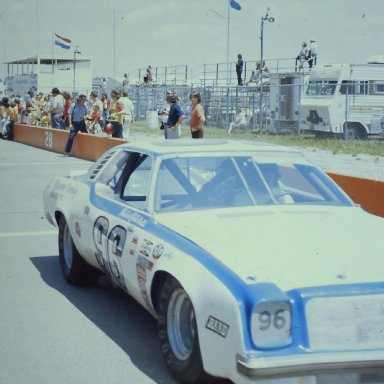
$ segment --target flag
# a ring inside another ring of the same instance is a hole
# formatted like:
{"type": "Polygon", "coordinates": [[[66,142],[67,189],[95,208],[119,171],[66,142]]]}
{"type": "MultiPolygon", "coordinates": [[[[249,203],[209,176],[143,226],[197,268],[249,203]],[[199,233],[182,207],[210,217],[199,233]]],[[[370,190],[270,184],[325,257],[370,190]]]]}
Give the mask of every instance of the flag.
{"type": "Polygon", "coordinates": [[[67,38],[61,36],[55,33],[55,40],[54,44],[57,45],[58,45],[65,49],[70,49],[71,47],[71,40],[67,38]]]}
{"type": "Polygon", "coordinates": [[[241,6],[238,2],[234,0],[230,0],[230,5],[233,9],[241,11],[239,10],[241,10],[241,6]]]}

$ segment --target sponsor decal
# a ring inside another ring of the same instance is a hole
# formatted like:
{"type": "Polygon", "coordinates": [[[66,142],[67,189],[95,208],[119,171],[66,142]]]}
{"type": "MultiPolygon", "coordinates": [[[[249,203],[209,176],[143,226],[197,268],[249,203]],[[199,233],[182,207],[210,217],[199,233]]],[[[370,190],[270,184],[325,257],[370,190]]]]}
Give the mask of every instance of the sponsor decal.
{"type": "Polygon", "coordinates": [[[77,236],[80,238],[81,236],[81,231],[80,226],[78,222],[76,222],[75,228],[77,236]]]}
{"type": "Polygon", "coordinates": [[[140,249],[140,254],[145,255],[143,256],[149,257],[149,254],[146,248],[144,247],[140,249]]]}
{"type": "Polygon", "coordinates": [[[139,265],[150,271],[153,269],[154,263],[146,258],[140,255],[139,256],[137,261],[137,265],[139,265]]]}
{"type": "Polygon", "coordinates": [[[146,283],[147,279],[146,274],[146,268],[138,263],[136,264],[137,276],[139,285],[142,296],[146,305],[150,310],[153,314],[152,308],[151,301],[150,301],[146,287],[146,283]]]}
{"type": "Polygon", "coordinates": [[[163,244],[157,244],[153,250],[152,255],[153,258],[158,259],[162,256],[164,251],[164,248],[163,244]]]}
{"type": "Polygon", "coordinates": [[[131,244],[131,246],[129,250],[129,254],[133,256],[135,253],[137,249],[137,247],[139,240],[138,236],[134,236],[132,239],[131,244]]]}
{"type": "Polygon", "coordinates": [[[148,222],[148,219],[144,216],[139,213],[134,211],[127,208],[125,208],[120,212],[119,217],[120,217],[127,220],[128,221],[132,224],[136,225],[142,228],[144,228],[148,222]]]}
{"type": "Polygon", "coordinates": [[[149,257],[152,252],[153,242],[149,241],[151,240],[143,239],[143,242],[141,246],[140,253],[145,256],[148,257],[149,257]]]}
{"type": "Polygon", "coordinates": [[[209,317],[206,324],[206,328],[214,332],[224,338],[226,337],[229,329],[229,325],[228,325],[223,322],[212,316],[209,316],[209,317]]]}

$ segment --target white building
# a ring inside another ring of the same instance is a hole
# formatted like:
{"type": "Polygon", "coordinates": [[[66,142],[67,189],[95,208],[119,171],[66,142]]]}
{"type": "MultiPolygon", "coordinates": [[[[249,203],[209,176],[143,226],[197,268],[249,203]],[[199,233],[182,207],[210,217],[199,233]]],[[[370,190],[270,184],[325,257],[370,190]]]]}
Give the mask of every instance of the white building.
{"type": "Polygon", "coordinates": [[[69,58],[45,55],[39,55],[33,57],[17,60],[5,62],[6,67],[5,90],[5,95],[18,95],[23,96],[27,91],[40,92],[46,94],[50,93],[52,88],[56,87],[61,91],[68,91],[72,95],[84,93],[87,96],[92,89],[92,64],[90,59],[81,58],[77,57],[69,58]]]}

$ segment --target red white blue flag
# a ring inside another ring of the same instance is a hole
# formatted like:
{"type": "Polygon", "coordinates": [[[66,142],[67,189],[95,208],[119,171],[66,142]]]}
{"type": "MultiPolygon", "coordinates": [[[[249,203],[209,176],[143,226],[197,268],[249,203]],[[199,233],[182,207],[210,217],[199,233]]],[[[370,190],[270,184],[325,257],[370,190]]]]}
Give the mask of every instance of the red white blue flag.
{"type": "Polygon", "coordinates": [[[61,36],[55,33],[55,39],[54,44],[57,45],[58,45],[65,49],[70,49],[71,47],[71,40],[67,38],[61,36]]]}
{"type": "Polygon", "coordinates": [[[233,9],[241,11],[239,10],[241,10],[241,6],[238,2],[234,0],[230,0],[230,5],[233,9]]]}

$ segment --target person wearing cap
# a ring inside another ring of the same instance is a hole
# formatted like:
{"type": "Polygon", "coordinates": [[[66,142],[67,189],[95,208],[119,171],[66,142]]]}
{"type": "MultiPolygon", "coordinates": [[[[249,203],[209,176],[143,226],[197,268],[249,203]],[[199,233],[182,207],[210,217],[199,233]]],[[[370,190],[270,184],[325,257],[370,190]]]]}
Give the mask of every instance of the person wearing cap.
{"type": "Polygon", "coordinates": [[[88,133],[85,121],[85,118],[88,112],[87,108],[85,105],[86,99],[85,95],[81,94],[77,99],[76,103],[72,103],[70,107],[68,116],[69,126],[70,130],[65,148],[64,156],[69,156],[71,151],[75,136],[80,131],[84,133],[88,133]]]}
{"type": "Polygon", "coordinates": [[[52,128],[60,128],[61,117],[63,113],[64,109],[65,102],[64,98],[60,93],[59,89],[55,87],[55,88],[52,89],[52,97],[53,95],[52,103],[48,112],[50,113],[51,117],[51,124],[52,128]]]}

